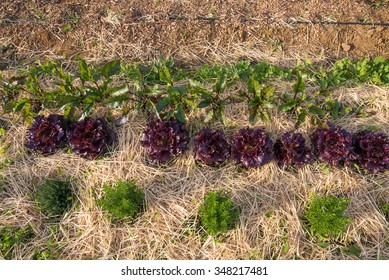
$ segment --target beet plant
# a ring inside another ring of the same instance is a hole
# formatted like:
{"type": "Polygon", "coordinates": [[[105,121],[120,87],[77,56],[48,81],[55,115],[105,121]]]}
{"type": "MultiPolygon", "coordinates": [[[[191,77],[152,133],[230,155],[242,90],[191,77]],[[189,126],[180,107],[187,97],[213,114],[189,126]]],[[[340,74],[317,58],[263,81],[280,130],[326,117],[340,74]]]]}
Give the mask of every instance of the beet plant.
{"type": "Polygon", "coordinates": [[[282,112],[297,112],[297,119],[295,127],[299,127],[303,123],[305,122],[308,112],[305,107],[305,102],[306,104],[308,98],[306,92],[306,86],[305,82],[306,76],[299,73],[296,81],[293,87],[293,93],[286,93],[282,95],[281,100],[284,102],[278,106],[278,110],[282,112]]]}
{"type": "Polygon", "coordinates": [[[323,240],[326,239],[337,239],[341,234],[346,232],[347,228],[351,221],[344,213],[349,203],[350,199],[346,198],[339,198],[334,196],[320,197],[315,196],[309,204],[304,214],[304,217],[307,221],[309,230],[311,234],[323,240]]]}
{"type": "Polygon", "coordinates": [[[313,162],[314,158],[310,148],[305,145],[305,140],[303,136],[299,133],[293,133],[293,134],[286,132],[275,142],[274,147],[274,154],[277,161],[279,165],[286,165],[293,166],[299,168],[306,164],[313,162]]]}
{"type": "MultiPolygon", "coordinates": [[[[162,119],[167,120],[174,118],[183,123],[185,123],[185,114],[189,111],[195,108],[194,100],[198,98],[198,93],[192,94],[189,90],[188,86],[174,86],[175,75],[176,73],[173,61],[167,61],[161,57],[153,66],[150,73],[155,71],[156,77],[162,84],[166,84],[165,90],[159,94],[157,90],[152,89],[152,90],[158,94],[159,101],[154,105],[152,105],[152,112],[156,110],[157,115],[162,119]]],[[[151,99],[146,97],[150,104],[154,103],[151,99]]]]}
{"type": "Polygon", "coordinates": [[[42,185],[37,188],[35,196],[35,200],[40,211],[47,216],[51,218],[62,216],[71,206],[74,200],[73,193],[70,182],[66,181],[62,181],[49,179],[46,179],[42,185]]]}
{"type": "Polygon", "coordinates": [[[330,123],[329,124],[329,128],[324,128],[316,130],[312,137],[312,142],[318,157],[326,163],[334,166],[338,166],[344,164],[350,163],[355,157],[352,147],[352,138],[351,134],[344,129],[339,126],[336,126],[330,123]]]}
{"type": "Polygon", "coordinates": [[[232,199],[226,194],[220,191],[208,193],[204,198],[204,203],[200,207],[199,211],[200,221],[202,226],[206,231],[209,235],[216,236],[220,234],[225,233],[234,227],[236,223],[239,216],[239,208],[234,207],[232,199]]]}
{"type": "Polygon", "coordinates": [[[88,118],[88,117],[80,121],[72,123],[69,128],[67,134],[69,142],[70,147],[73,152],[85,158],[90,159],[94,159],[105,154],[109,145],[112,145],[115,139],[115,136],[113,132],[108,126],[107,122],[103,119],[100,118],[96,119],[88,118]]]}
{"type": "Polygon", "coordinates": [[[204,121],[206,123],[212,120],[218,120],[224,125],[226,125],[227,121],[225,114],[225,106],[235,102],[233,96],[223,97],[223,93],[224,93],[229,83],[226,69],[222,69],[216,73],[216,79],[213,85],[213,91],[210,91],[204,88],[204,86],[200,83],[198,81],[190,80],[190,86],[192,93],[199,93],[199,102],[196,107],[202,109],[207,108],[207,112],[204,121]]]}
{"type": "Polygon", "coordinates": [[[103,187],[106,194],[96,202],[101,206],[103,210],[109,212],[111,216],[114,220],[117,220],[129,218],[134,218],[142,209],[145,205],[144,194],[142,190],[137,187],[135,181],[118,181],[114,187],[105,183],[103,187]]]}
{"type": "Polygon", "coordinates": [[[356,155],[356,162],[360,168],[364,169],[372,173],[384,172],[385,170],[389,170],[389,138],[387,135],[380,133],[373,133],[375,132],[364,130],[366,131],[361,131],[353,135],[353,149],[356,155]]]}
{"type": "Polygon", "coordinates": [[[26,141],[25,145],[28,149],[39,152],[45,155],[54,153],[57,149],[62,148],[66,145],[67,138],[66,136],[66,132],[68,124],[64,117],[60,115],[51,114],[47,118],[43,116],[36,116],[31,126],[27,131],[26,141]]]}
{"type": "Polygon", "coordinates": [[[194,147],[195,159],[207,165],[212,166],[216,166],[221,164],[225,162],[230,156],[230,146],[227,140],[225,135],[222,131],[218,130],[212,130],[208,128],[204,128],[195,136],[194,141],[194,147]]]}
{"type": "Polygon", "coordinates": [[[167,121],[159,120],[156,119],[150,122],[145,130],[141,140],[141,145],[146,148],[148,157],[151,162],[158,164],[165,163],[188,149],[189,139],[189,135],[183,124],[175,119],[167,121]]]}
{"type": "Polygon", "coordinates": [[[247,168],[258,167],[262,166],[267,163],[271,160],[271,155],[273,144],[272,140],[267,136],[266,132],[260,129],[243,128],[236,132],[232,140],[232,156],[236,163],[242,165],[247,168]]]}
{"type": "Polygon", "coordinates": [[[75,74],[68,74],[62,69],[55,68],[55,72],[59,76],[58,83],[61,93],[57,106],[65,111],[64,113],[67,118],[75,118],[74,113],[79,109],[83,110],[81,116],[77,116],[77,118],[83,118],[87,116],[98,106],[102,105],[113,108],[121,107],[128,99],[127,93],[128,91],[128,86],[124,84],[117,86],[112,86],[112,82],[113,76],[118,75],[121,69],[121,62],[116,60],[108,62],[101,67],[97,68],[87,64],[85,60],[79,58],[79,72],[75,74]],[[81,81],[81,85],[79,85],[79,81],[81,81]]]}
{"type": "Polygon", "coordinates": [[[275,88],[273,85],[269,85],[261,89],[260,83],[252,77],[250,77],[247,86],[248,92],[246,97],[248,98],[249,114],[249,120],[251,124],[255,124],[260,118],[264,122],[269,122],[271,118],[271,114],[269,112],[270,109],[274,108],[274,97],[275,88]]]}

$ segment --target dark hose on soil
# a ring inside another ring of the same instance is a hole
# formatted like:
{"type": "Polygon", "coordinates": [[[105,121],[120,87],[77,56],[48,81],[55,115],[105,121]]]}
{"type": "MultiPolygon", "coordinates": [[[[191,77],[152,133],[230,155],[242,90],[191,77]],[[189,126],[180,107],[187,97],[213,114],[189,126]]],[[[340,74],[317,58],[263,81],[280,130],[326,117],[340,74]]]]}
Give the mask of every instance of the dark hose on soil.
{"type": "MultiPolygon", "coordinates": [[[[380,23],[368,22],[348,22],[328,21],[287,21],[288,24],[304,24],[325,25],[354,25],[375,26],[388,26],[389,28],[389,23],[385,23],[379,22],[380,23]]],[[[203,21],[216,21],[221,19],[217,17],[198,17],[194,19],[196,20],[203,21]]],[[[183,16],[169,15],[168,19],[173,20],[187,20],[189,19],[183,16]]],[[[249,21],[251,20],[245,18],[241,20],[244,21],[249,21]]]]}
{"type": "Polygon", "coordinates": [[[346,22],[320,21],[317,22],[313,21],[294,21],[292,22],[288,22],[291,24],[306,24],[325,25],[358,25],[377,26],[389,26],[389,23],[381,23],[363,22],[346,22]]]}

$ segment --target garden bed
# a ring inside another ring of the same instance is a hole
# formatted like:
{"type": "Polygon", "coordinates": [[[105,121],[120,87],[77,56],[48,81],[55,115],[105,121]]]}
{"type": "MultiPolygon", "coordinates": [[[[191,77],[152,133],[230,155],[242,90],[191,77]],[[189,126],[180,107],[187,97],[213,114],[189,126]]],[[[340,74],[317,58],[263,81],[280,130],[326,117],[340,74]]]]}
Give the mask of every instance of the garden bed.
{"type": "Polygon", "coordinates": [[[4,0],[0,8],[0,259],[157,259],[305,259],[389,259],[389,182],[388,177],[389,85],[389,4],[387,0],[330,1],[158,1],[4,0]]]}
{"type": "MultiPolygon", "coordinates": [[[[93,117],[108,117],[110,127],[118,137],[105,155],[93,160],[85,159],[65,148],[46,156],[28,151],[24,145],[29,124],[23,120],[18,112],[3,116],[5,130],[1,139],[4,150],[1,154],[2,188],[0,210],[0,224],[4,226],[30,228],[31,233],[13,246],[11,257],[17,259],[48,258],[71,259],[358,259],[385,259],[389,257],[387,206],[389,202],[387,172],[374,174],[348,166],[330,166],[319,160],[299,169],[280,166],[273,160],[261,167],[246,169],[230,160],[220,166],[210,167],[195,160],[192,140],[188,151],[174,158],[171,162],[161,165],[150,163],[146,151],[141,144],[148,122],[155,116],[153,111],[137,111],[131,101],[123,108],[110,109],[98,103],[88,114],[93,117]],[[114,221],[98,202],[105,195],[104,184],[113,184],[120,180],[134,180],[144,194],[145,208],[135,219],[114,221]],[[204,201],[204,196],[211,191],[224,191],[239,209],[239,216],[234,226],[224,233],[210,236],[200,221],[199,210],[204,201]],[[345,212],[340,214],[350,221],[338,233],[329,237],[317,235],[307,222],[306,214],[315,196],[346,198],[345,212]],[[39,204],[34,201],[36,191],[46,179],[69,180],[75,196],[72,206],[57,220],[50,219],[38,209],[39,204]]],[[[332,100],[337,100],[345,107],[350,107],[352,111],[342,112],[335,119],[330,109],[319,120],[315,110],[296,128],[296,114],[278,109],[284,102],[277,99],[275,108],[270,110],[271,120],[266,122],[259,119],[254,125],[249,120],[249,107],[246,102],[229,104],[224,107],[225,120],[214,118],[205,123],[206,109],[187,112],[183,118],[191,140],[205,125],[225,132],[228,142],[237,130],[249,126],[263,128],[274,141],[287,131],[299,131],[307,141],[307,145],[312,148],[311,135],[318,127],[325,126],[325,120],[331,120],[348,131],[375,130],[388,135],[388,92],[386,87],[363,83],[347,84],[330,88],[332,100]]],[[[292,80],[275,78],[270,79],[276,87],[275,94],[292,93],[299,76],[293,71],[292,80]]],[[[240,80],[226,89],[225,94],[238,97],[240,91],[246,89],[247,83],[240,80]]],[[[319,90],[317,80],[307,80],[307,92],[319,90]]],[[[42,110],[41,115],[61,112],[53,107],[42,110]]],[[[210,85],[221,79],[216,77],[210,79],[210,85]]],[[[81,116],[81,107],[74,116],[81,116]]],[[[320,99],[316,105],[324,105],[320,99]]]]}

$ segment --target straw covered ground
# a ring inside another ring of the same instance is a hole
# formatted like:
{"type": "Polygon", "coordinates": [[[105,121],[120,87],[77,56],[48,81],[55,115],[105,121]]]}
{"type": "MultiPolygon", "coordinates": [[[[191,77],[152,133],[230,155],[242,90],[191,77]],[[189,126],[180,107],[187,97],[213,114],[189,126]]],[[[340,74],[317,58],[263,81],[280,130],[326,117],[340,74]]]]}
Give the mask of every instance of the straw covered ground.
{"type": "MultiPolygon", "coordinates": [[[[63,150],[47,157],[27,153],[24,146],[27,124],[17,115],[4,115],[0,110],[0,125],[6,128],[0,147],[8,147],[0,156],[0,226],[32,227],[34,237],[29,242],[14,247],[15,259],[30,259],[43,251],[58,259],[356,259],[347,249],[354,245],[361,249],[360,259],[389,259],[389,221],[378,207],[389,202],[389,185],[388,172],[375,175],[364,175],[347,168],[326,168],[320,161],[296,171],[278,167],[274,161],[259,169],[245,170],[230,162],[217,169],[195,163],[192,143],[189,151],[164,168],[147,164],[145,151],[139,144],[148,119],[132,111],[125,125],[113,127],[119,139],[103,159],[88,161],[63,150]],[[352,198],[346,212],[352,221],[341,241],[322,244],[306,230],[301,218],[313,194],[344,196],[352,198]],[[111,223],[95,201],[103,195],[103,184],[120,180],[134,179],[145,194],[148,209],[132,223],[111,223]],[[225,190],[242,210],[237,227],[222,237],[207,237],[199,226],[198,210],[206,193],[212,190],[225,190]],[[57,224],[48,220],[37,210],[33,194],[44,178],[70,179],[77,198],[75,204],[57,224]]],[[[78,56],[95,65],[117,58],[125,62],[154,60],[162,54],[185,67],[200,67],[203,63],[232,65],[242,58],[255,62],[262,60],[281,66],[294,66],[299,58],[330,65],[335,59],[383,56],[388,59],[389,28],[381,26],[295,25],[295,21],[334,21],[389,22],[388,1],[381,1],[382,5],[372,5],[367,1],[310,1],[174,1],[134,0],[130,1],[40,0],[0,0],[0,70],[4,77],[10,77],[19,70],[46,60],[60,60],[65,64],[78,56]]],[[[352,88],[336,87],[331,97],[353,107],[364,106],[366,115],[362,119],[352,115],[338,119],[336,123],[353,133],[372,126],[389,135],[389,88],[363,84],[352,88]]],[[[248,113],[245,104],[226,107],[227,126],[215,125],[231,137],[236,130],[248,125],[248,113]]],[[[266,129],[273,141],[285,131],[293,130],[295,122],[284,113],[274,110],[271,123],[257,125],[266,129]]],[[[204,125],[201,115],[190,116],[186,125],[192,138],[204,125]]],[[[317,127],[308,121],[299,130],[307,140],[317,127]]],[[[279,89],[292,87],[284,81],[274,81],[279,89]]],[[[93,113],[93,117],[104,116],[106,112],[100,108],[93,113]]],[[[227,89],[238,93],[239,85],[227,89]]]]}
{"type": "MultiPolygon", "coordinates": [[[[196,164],[192,152],[187,152],[165,168],[147,165],[144,149],[140,147],[140,139],[147,122],[146,118],[132,113],[127,123],[114,129],[119,139],[108,155],[100,160],[88,161],[62,151],[47,157],[27,153],[23,145],[27,126],[17,123],[11,126],[6,137],[10,147],[2,157],[11,159],[14,163],[3,170],[5,191],[0,194],[0,225],[32,226],[35,236],[27,245],[16,248],[16,257],[22,259],[31,259],[36,250],[52,252],[59,259],[353,259],[344,249],[352,243],[362,249],[361,259],[389,259],[389,232],[388,221],[379,209],[379,203],[389,203],[388,174],[362,175],[351,170],[334,168],[329,171],[318,162],[297,171],[280,168],[273,162],[255,170],[243,170],[231,163],[217,169],[196,164]],[[346,213],[352,220],[346,234],[340,241],[323,246],[308,233],[300,218],[313,193],[323,195],[347,196],[352,198],[346,213]],[[96,203],[96,199],[102,195],[102,184],[113,182],[119,179],[134,179],[144,191],[148,210],[132,223],[120,223],[112,224],[96,203]],[[237,228],[220,238],[205,237],[198,225],[198,210],[204,195],[211,190],[224,190],[231,195],[235,204],[241,206],[242,211],[237,228]],[[64,179],[70,177],[78,201],[57,225],[49,222],[36,208],[32,198],[35,189],[45,177],[64,179]]],[[[347,105],[366,104],[367,118],[343,118],[337,123],[352,132],[377,124],[384,133],[389,133],[389,117],[388,90],[373,86],[363,86],[352,89],[340,88],[333,94],[347,105]]],[[[228,125],[223,129],[229,137],[237,129],[248,125],[246,107],[235,106],[227,109],[228,125]]],[[[264,127],[274,141],[284,131],[292,130],[294,123],[282,113],[277,113],[272,122],[264,127]]],[[[197,116],[193,116],[187,126],[192,137],[203,125],[197,116]]],[[[306,124],[300,130],[307,139],[313,131],[314,126],[306,124]]]]}

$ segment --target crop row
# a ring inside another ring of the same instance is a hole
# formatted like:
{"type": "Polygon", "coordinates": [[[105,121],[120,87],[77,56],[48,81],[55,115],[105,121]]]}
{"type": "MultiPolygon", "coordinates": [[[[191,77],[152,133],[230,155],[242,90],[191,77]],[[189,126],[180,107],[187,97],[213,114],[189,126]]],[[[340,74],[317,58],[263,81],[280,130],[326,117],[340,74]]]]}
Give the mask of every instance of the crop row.
{"type": "MultiPolygon", "coordinates": [[[[347,229],[351,222],[350,218],[345,215],[345,211],[350,201],[347,197],[326,196],[322,197],[312,196],[311,201],[307,204],[300,217],[304,229],[321,242],[335,241],[346,233],[347,229]]],[[[124,221],[130,225],[143,215],[148,209],[143,190],[137,187],[135,181],[118,181],[112,185],[104,184],[104,193],[102,197],[95,199],[96,204],[101,208],[113,224],[124,221]]],[[[197,213],[199,222],[193,225],[193,230],[202,235],[207,234],[218,238],[239,224],[242,207],[233,202],[233,198],[228,194],[222,191],[213,191],[206,194],[202,203],[199,207],[197,213]]],[[[52,179],[45,179],[42,185],[38,186],[33,196],[37,210],[44,214],[51,224],[58,222],[70,209],[75,207],[76,197],[73,184],[69,181],[60,181],[52,179]]],[[[7,259],[13,258],[13,247],[34,237],[31,228],[20,229],[9,227],[2,227],[0,231],[0,253],[7,259]]],[[[38,254],[33,257],[45,259],[52,256],[46,252],[45,256],[38,254]]]]}
{"type": "MultiPolygon", "coordinates": [[[[314,161],[315,155],[325,163],[333,166],[348,165],[352,164],[359,169],[366,170],[372,173],[383,172],[389,169],[389,137],[384,134],[365,130],[352,134],[339,126],[328,123],[328,127],[318,129],[312,134],[311,139],[313,150],[306,146],[304,137],[299,133],[285,133],[274,143],[263,129],[242,128],[235,133],[230,142],[222,131],[204,128],[194,136],[194,154],[197,161],[210,166],[220,166],[230,158],[236,163],[248,168],[260,167],[269,162],[273,156],[281,167],[285,165],[299,168],[314,161]]],[[[104,119],[94,119],[87,117],[82,120],[68,123],[63,116],[54,114],[47,117],[37,116],[27,132],[26,147],[45,155],[53,153],[57,148],[63,148],[67,143],[74,153],[89,159],[94,159],[104,154],[108,146],[114,142],[116,137],[104,119]]],[[[166,121],[155,119],[149,123],[141,138],[141,145],[146,148],[148,160],[155,164],[163,164],[189,149],[190,136],[183,123],[173,119],[166,121]]]]}
{"type": "Polygon", "coordinates": [[[4,113],[20,113],[28,121],[45,109],[61,109],[66,119],[77,120],[88,116],[96,107],[119,108],[126,114],[132,109],[149,114],[159,119],[168,120],[173,117],[184,123],[191,113],[201,110],[205,116],[204,122],[216,120],[226,124],[225,107],[232,104],[247,103],[250,123],[254,124],[260,120],[264,122],[270,121],[274,110],[290,113],[299,127],[310,115],[319,122],[323,119],[333,120],[347,114],[360,114],[360,108],[355,109],[344,105],[340,100],[331,98],[331,89],[335,86],[362,83],[385,85],[389,84],[389,60],[378,57],[372,60],[365,58],[355,62],[348,59],[337,60],[332,66],[327,68],[319,64],[315,65],[308,60],[299,63],[293,68],[280,67],[263,62],[255,64],[248,61],[241,61],[232,66],[206,65],[194,70],[175,67],[174,62],[161,59],[155,63],[143,64],[125,64],[118,61],[112,61],[100,67],[93,67],[80,58],[77,68],[69,72],[67,66],[57,62],[50,61],[38,66],[32,66],[9,79],[1,79],[0,88],[4,113]],[[276,84],[281,78],[294,85],[287,90],[277,88],[276,84]],[[230,92],[229,88],[239,86],[236,90],[230,92]]]}
{"type": "MultiPolygon", "coordinates": [[[[46,156],[68,146],[73,153],[92,160],[104,155],[117,138],[105,119],[94,119],[87,117],[96,107],[121,108],[124,115],[133,109],[150,115],[151,121],[143,133],[140,144],[145,148],[148,161],[154,164],[167,164],[188,150],[191,138],[185,127],[185,122],[193,112],[205,109],[205,123],[215,120],[226,124],[225,106],[245,102],[249,110],[249,121],[253,124],[271,121],[272,109],[288,113],[296,119],[296,127],[302,124],[308,115],[318,120],[335,120],[341,116],[359,112],[330,97],[333,86],[363,83],[389,85],[389,61],[379,57],[373,60],[364,58],[356,62],[345,59],[336,62],[328,68],[305,61],[292,68],[279,67],[263,62],[254,64],[244,60],[232,66],[205,65],[195,70],[178,68],[172,61],[161,60],[145,65],[135,63],[126,65],[118,61],[112,61],[100,67],[92,67],[80,58],[76,71],[68,71],[67,66],[57,62],[49,62],[34,66],[7,80],[1,79],[0,90],[4,113],[20,113],[31,125],[27,131],[26,148],[46,156]],[[292,85],[289,90],[283,91],[276,87],[277,80],[283,79],[292,85]],[[45,109],[60,109],[64,115],[41,116],[45,109]]],[[[205,127],[193,136],[194,157],[198,163],[218,167],[231,160],[247,169],[263,166],[274,158],[279,165],[298,168],[311,163],[317,158],[329,165],[338,166],[350,166],[373,173],[384,172],[389,169],[389,139],[387,135],[370,131],[360,131],[352,134],[344,129],[329,122],[311,134],[312,149],[306,144],[306,140],[300,133],[286,132],[274,142],[264,130],[253,128],[240,128],[230,139],[221,131],[205,127]]],[[[311,234],[322,240],[344,233],[351,220],[343,214],[350,199],[331,197],[313,197],[304,212],[303,221],[311,234]]],[[[132,182],[118,181],[115,186],[104,185],[104,197],[95,201],[113,220],[134,219],[142,212],[147,211],[143,192],[132,182]]],[[[200,224],[207,234],[215,236],[233,228],[239,220],[240,207],[233,204],[231,197],[220,191],[207,193],[198,213],[200,224]]],[[[38,207],[46,217],[58,218],[71,208],[75,199],[73,188],[69,182],[45,180],[44,184],[37,188],[34,198],[38,207]]],[[[31,237],[29,232],[19,232],[4,226],[0,231],[0,251],[3,256],[12,257],[12,248],[17,240],[31,237]]]]}

